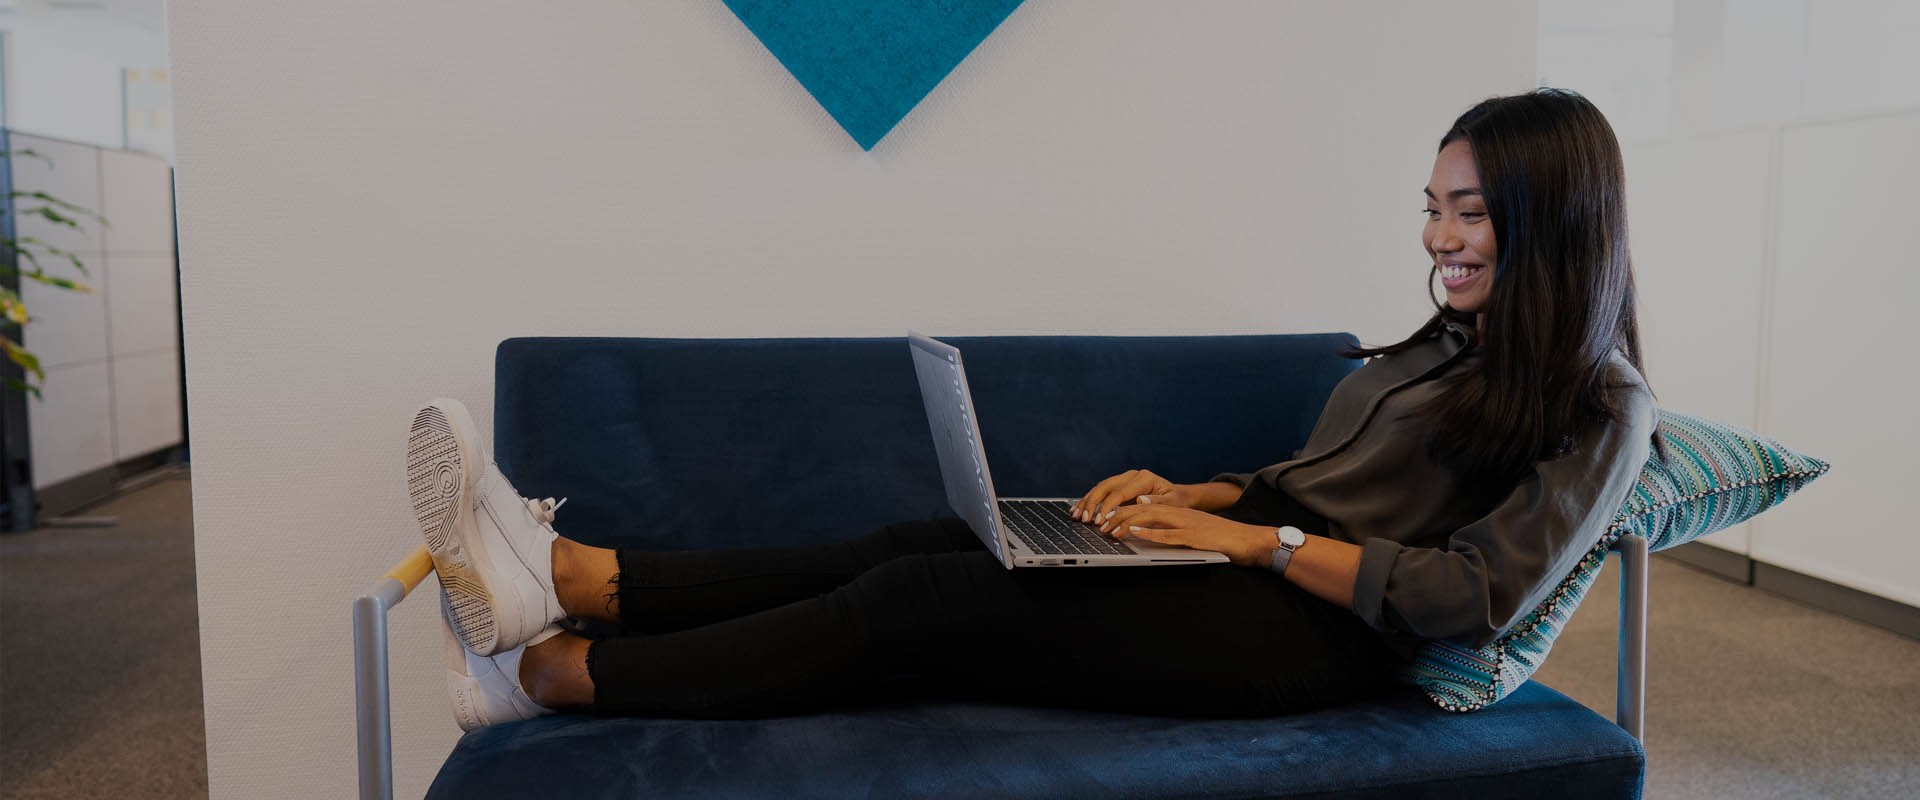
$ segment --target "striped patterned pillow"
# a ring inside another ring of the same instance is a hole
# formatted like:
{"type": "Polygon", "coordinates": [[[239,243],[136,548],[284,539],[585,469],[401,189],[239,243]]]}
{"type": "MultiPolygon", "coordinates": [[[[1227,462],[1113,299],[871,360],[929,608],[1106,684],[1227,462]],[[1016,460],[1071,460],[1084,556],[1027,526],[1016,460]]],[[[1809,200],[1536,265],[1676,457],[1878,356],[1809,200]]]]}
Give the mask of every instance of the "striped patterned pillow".
{"type": "Polygon", "coordinates": [[[1648,538],[1651,551],[1675,546],[1744,521],[1777,504],[1830,469],[1827,463],[1789,450],[1778,442],[1738,428],[1664,410],[1660,411],[1657,435],[1667,449],[1668,458],[1651,457],[1611,527],[1556,590],[1510,631],[1486,646],[1475,648],[1445,641],[1428,642],[1401,678],[1422,688],[1437,705],[1451,711],[1473,711],[1498,701],[1528,680],[1544,661],[1555,639],[1593,584],[1616,540],[1630,532],[1648,538]]]}

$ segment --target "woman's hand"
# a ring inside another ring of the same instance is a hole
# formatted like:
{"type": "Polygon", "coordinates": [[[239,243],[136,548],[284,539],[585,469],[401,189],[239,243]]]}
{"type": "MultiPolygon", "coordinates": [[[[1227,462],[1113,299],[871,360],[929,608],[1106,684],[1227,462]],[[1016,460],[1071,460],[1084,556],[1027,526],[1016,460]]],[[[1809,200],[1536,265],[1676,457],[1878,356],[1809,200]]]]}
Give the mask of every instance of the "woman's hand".
{"type": "Polygon", "coordinates": [[[1151,471],[1136,469],[1103,480],[1072,505],[1070,513],[1076,520],[1092,524],[1107,517],[1119,506],[1134,503],[1142,496],[1151,496],[1153,502],[1175,507],[1192,507],[1194,498],[1184,486],[1172,483],[1151,471]]]}
{"type": "Polygon", "coordinates": [[[1212,482],[1200,484],[1175,484],[1148,470],[1131,470],[1102,481],[1073,504],[1070,512],[1075,519],[1091,524],[1110,516],[1115,508],[1138,502],[1144,496],[1151,504],[1213,511],[1227,508],[1235,503],[1243,491],[1240,486],[1227,482],[1212,482]]]}
{"type": "Polygon", "coordinates": [[[1117,538],[1124,536],[1170,545],[1222,552],[1236,565],[1265,567],[1271,564],[1272,551],[1278,546],[1273,527],[1257,526],[1237,522],[1195,509],[1169,506],[1154,501],[1115,509],[1112,517],[1101,524],[1101,531],[1117,538]]]}

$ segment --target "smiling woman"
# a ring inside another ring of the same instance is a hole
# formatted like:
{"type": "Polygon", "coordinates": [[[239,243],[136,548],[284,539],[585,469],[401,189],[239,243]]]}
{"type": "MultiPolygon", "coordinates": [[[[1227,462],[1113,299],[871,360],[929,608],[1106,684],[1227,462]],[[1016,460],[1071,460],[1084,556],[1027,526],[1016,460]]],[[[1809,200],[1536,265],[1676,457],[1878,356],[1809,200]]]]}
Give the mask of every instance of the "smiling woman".
{"type": "Polygon", "coordinates": [[[1617,140],[1604,115],[1582,96],[1564,90],[1542,89],[1526,94],[1488,99],[1464,113],[1442,139],[1425,196],[1423,242],[1447,296],[1427,324],[1401,343],[1354,352],[1363,356],[1398,354],[1435,333],[1448,321],[1472,327],[1485,367],[1449,376],[1449,389],[1421,412],[1432,412],[1437,430],[1431,452],[1461,474],[1513,476],[1533,461],[1565,453],[1573,444],[1574,432],[1599,420],[1622,420],[1625,410],[1606,373],[1616,349],[1637,374],[1643,371],[1626,222],[1624,166],[1617,140]]]}

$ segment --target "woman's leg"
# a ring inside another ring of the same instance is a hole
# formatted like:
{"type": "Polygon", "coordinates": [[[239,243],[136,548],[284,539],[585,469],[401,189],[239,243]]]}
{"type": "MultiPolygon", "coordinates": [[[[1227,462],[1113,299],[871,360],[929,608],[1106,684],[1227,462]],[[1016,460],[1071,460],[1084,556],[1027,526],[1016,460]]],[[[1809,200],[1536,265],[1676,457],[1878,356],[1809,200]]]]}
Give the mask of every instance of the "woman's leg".
{"type": "Polygon", "coordinates": [[[821,595],[734,619],[665,635],[624,637],[593,643],[565,635],[526,651],[521,678],[538,703],[560,707],[591,707],[602,713],[666,717],[754,717],[814,711],[866,698],[876,686],[900,684],[928,695],[1177,715],[1272,715],[1338,704],[1381,685],[1398,660],[1359,619],[1268,573],[1232,566],[1031,570],[1007,570],[985,551],[910,555],[890,560],[821,595]]]}
{"type": "Polygon", "coordinates": [[[561,537],[553,545],[554,586],[561,606],[571,616],[618,622],[629,632],[658,633],[682,630],[741,616],[832,591],[875,566],[910,554],[985,551],[962,519],[901,522],[848,541],[811,546],[704,551],[654,552],[590,547],[561,537]]]}

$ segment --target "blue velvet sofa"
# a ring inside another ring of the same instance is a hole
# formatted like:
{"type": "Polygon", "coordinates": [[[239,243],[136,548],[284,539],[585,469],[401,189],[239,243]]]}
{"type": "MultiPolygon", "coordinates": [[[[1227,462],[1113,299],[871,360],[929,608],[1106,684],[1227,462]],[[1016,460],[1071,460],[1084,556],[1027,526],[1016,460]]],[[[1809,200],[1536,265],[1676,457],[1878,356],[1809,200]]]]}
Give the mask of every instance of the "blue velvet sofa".
{"type": "MultiPolygon", "coordinates": [[[[1354,706],[1282,718],[1217,720],[1166,718],[951,702],[861,708],[811,716],[739,721],[692,721],[552,716],[473,732],[461,739],[432,786],[429,797],[993,797],[1638,798],[1644,776],[1644,750],[1628,731],[1537,682],[1486,710],[1463,714],[1443,712],[1410,687],[1354,706]]],[[[571,498],[557,523],[561,532],[595,545],[666,549],[827,541],[908,519],[950,516],[905,339],[730,340],[508,339],[497,348],[495,460],[525,495],[571,498]]],[[[1198,482],[1222,470],[1249,471],[1287,457],[1302,445],[1333,385],[1358,365],[1337,355],[1351,335],[1186,337],[952,337],[965,356],[993,475],[1004,494],[1071,497],[1117,470],[1145,466],[1179,482],[1198,482]]]]}

